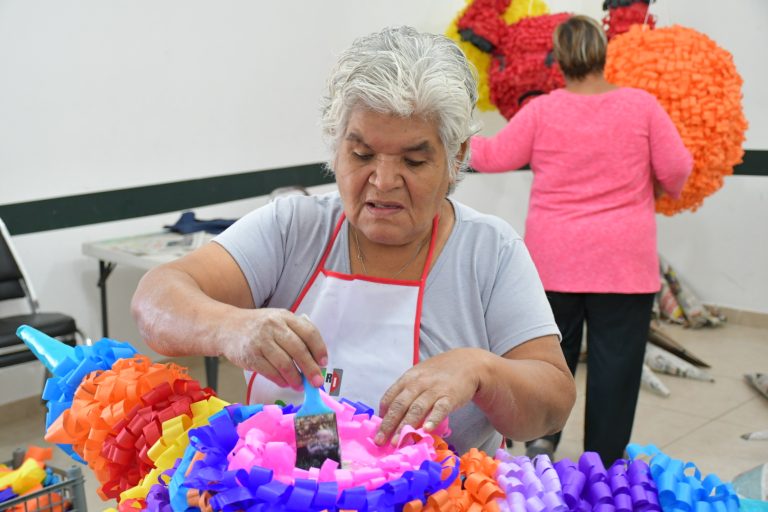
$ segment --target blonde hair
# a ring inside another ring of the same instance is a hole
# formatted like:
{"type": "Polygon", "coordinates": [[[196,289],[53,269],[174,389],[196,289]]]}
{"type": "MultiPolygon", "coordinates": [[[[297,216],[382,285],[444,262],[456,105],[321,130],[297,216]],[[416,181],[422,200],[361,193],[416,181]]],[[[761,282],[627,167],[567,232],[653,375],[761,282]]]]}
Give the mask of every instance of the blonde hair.
{"type": "Polygon", "coordinates": [[[595,19],[582,15],[575,15],[556,27],[553,36],[553,44],[554,56],[565,76],[574,79],[582,79],[588,75],[597,72],[602,72],[605,66],[607,43],[607,38],[601,25],[595,19]]]}

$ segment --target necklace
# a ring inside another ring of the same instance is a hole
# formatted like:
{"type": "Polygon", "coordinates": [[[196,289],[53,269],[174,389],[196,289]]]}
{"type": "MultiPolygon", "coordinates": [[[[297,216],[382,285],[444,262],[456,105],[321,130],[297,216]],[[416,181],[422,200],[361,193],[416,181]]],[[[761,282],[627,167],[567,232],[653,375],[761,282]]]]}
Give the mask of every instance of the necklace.
{"type": "MultiPolygon", "coordinates": [[[[410,266],[416,259],[426,243],[431,237],[431,230],[430,234],[421,241],[412,257],[392,276],[392,279],[396,278],[410,266]]],[[[368,274],[365,264],[365,258],[361,250],[357,233],[357,229],[353,229],[353,236],[355,241],[356,251],[356,256],[362,267],[364,274],[368,274]]]]}

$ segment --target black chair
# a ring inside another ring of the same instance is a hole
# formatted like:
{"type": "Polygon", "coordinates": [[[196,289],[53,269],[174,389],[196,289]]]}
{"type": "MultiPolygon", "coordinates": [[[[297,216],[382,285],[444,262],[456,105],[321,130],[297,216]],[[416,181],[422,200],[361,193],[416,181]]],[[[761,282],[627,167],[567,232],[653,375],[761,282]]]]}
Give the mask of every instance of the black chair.
{"type": "Polygon", "coordinates": [[[24,268],[12,244],[9,232],[0,218],[0,301],[26,298],[31,313],[0,317],[0,368],[35,360],[35,356],[16,335],[17,328],[23,324],[33,327],[71,346],[75,346],[78,335],[85,340],[72,317],[58,312],[40,312],[38,302],[30,282],[25,273],[24,268]]]}

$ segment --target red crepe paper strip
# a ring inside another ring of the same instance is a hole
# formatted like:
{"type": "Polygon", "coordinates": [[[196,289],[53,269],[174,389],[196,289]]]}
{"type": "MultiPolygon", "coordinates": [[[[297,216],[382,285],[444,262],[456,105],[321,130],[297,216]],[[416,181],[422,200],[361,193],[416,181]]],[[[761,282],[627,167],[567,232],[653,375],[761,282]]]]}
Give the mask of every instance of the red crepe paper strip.
{"type": "Polygon", "coordinates": [[[605,74],[608,80],[618,85],[643,89],[654,95],[670,116],[694,160],[694,168],[684,187],[680,198],[675,200],[663,195],[656,203],[656,211],[670,215],[686,210],[694,211],[703,204],[704,199],[722,187],[724,176],[733,174],[733,167],[742,161],[745,136],[747,125],[742,106],[742,79],[735,67],[732,55],[705,35],[690,28],[676,26],[647,30],[635,25],[626,33],[610,40],[605,74]]]}
{"type": "Polygon", "coordinates": [[[507,28],[496,51],[489,72],[489,82],[492,100],[505,118],[509,119],[528,101],[534,97],[564,86],[564,78],[552,54],[553,46],[552,35],[556,26],[565,21],[571,16],[567,12],[523,19],[507,28]]]}
{"type": "Polygon", "coordinates": [[[563,76],[552,56],[552,33],[558,24],[569,18],[569,14],[542,15],[523,18],[509,25],[502,16],[509,6],[509,0],[477,0],[468,7],[457,23],[458,31],[462,37],[493,56],[488,73],[488,80],[491,99],[505,118],[509,119],[530,99],[564,85],[563,76]]]}
{"type": "Polygon", "coordinates": [[[634,25],[641,25],[645,24],[647,29],[652,29],[655,27],[656,17],[648,14],[650,0],[636,0],[628,6],[625,0],[609,0],[604,3],[604,8],[608,6],[608,12],[602,21],[605,28],[607,37],[609,40],[618,35],[626,32],[634,25]]]}
{"type": "MultiPolygon", "coordinates": [[[[457,23],[459,33],[470,31],[476,39],[477,45],[481,50],[489,53],[493,52],[500,44],[508,27],[502,16],[510,5],[510,0],[476,0],[468,6],[457,23]],[[483,46],[483,40],[486,42],[487,46],[483,46]]],[[[463,38],[466,40],[471,36],[467,35],[463,38]]]]}
{"type": "MultiPolygon", "coordinates": [[[[483,46],[484,50],[474,45],[471,41],[478,41],[477,36],[472,28],[476,23],[481,25],[488,23],[501,29],[495,18],[500,18],[506,25],[510,25],[526,17],[542,15],[549,12],[546,2],[542,0],[515,0],[503,2],[489,2],[485,0],[467,0],[467,6],[459,12],[445,32],[446,36],[456,41],[468,59],[478,69],[478,95],[477,106],[479,110],[484,111],[496,110],[496,106],[491,102],[490,95],[488,74],[492,57],[488,51],[489,45],[483,46]],[[486,22],[482,19],[488,13],[498,13],[486,22]]],[[[482,28],[478,31],[483,32],[482,28]]]]}
{"type": "Polygon", "coordinates": [[[105,439],[101,454],[107,462],[105,469],[110,479],[103,483],[102,489],[105,495],[115,497],[127,489],[136,486],[155,466],[155,461],[150,458],[149,452],[152,447],[161,437],[163,423],[173,418],[186,415],[191,416],[191,403],[205,400],[214,394],[210,388],[202,389],[198,381],[191,380],[176,380],[171,384],[164,382],[142,397],[143,407],[137,405],[115,426],[105,439]]]}

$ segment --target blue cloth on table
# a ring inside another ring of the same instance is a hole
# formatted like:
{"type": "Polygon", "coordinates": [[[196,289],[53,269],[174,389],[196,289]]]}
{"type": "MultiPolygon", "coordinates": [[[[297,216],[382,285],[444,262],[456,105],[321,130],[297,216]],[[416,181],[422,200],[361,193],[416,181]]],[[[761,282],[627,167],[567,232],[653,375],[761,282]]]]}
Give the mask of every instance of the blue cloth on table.
{"type": "Polygon", "coordinates": [[[218,234],[222,232],[234,223],[238,219],[217,219],[205,220],[197,219],[194,212],[189,211],[183,213],[174,225],[166,225],[164,227],[178,233],[187,234],[199,231],[205,231],[212,234],[218,234]]]}

